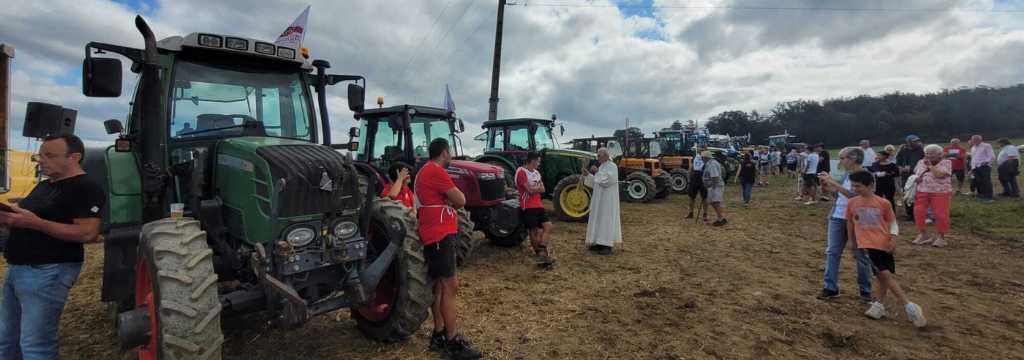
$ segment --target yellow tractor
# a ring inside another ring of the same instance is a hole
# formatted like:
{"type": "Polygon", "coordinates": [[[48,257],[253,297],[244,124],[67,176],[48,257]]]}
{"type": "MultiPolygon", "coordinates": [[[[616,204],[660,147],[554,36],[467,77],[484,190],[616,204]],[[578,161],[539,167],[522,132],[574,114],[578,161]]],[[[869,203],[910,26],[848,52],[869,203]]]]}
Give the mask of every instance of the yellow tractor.
{"type": "Polygon", "coordinates": [[[624,186],[620,188],[621,194],[626,201],[642,203],[667,197],[671,191],[669,174],[662,169],[662,165],[657,156],[660,151],[657,142],[650,139],[644,139],[637,128],[631,128],[626,131],[619,130],[615,132],[616,136],[606,137],[596,137],[576,139],[571,141],[574,150],[595,151],[600,148],[606,148],[619,170],[619,177],[624,186]]]}

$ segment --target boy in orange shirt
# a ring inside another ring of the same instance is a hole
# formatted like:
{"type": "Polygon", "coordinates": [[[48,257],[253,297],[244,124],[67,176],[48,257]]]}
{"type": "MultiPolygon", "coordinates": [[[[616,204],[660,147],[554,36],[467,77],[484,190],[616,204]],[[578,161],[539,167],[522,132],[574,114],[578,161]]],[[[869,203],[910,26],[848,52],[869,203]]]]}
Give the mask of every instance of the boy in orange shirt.
{"type": "Polygon", "coordinates": [[[870,172],[860,170],[849,175],[852,189],[858,196],[850,198],[846,213],[848,237],[857,249],[853,251],[865,251],[873,266],[877,276],[877,281],[873,293],[876,297],[864,315],[874,319],[881,319],[887,315],[883,301],[887,291],[891,291],[904,305],[908,317],[916,327],[924,327],[927,323],[920,306],[909,301],[894,277],[895,263],[893,255],[896,218],[889,201],[874,194],[873,188],[874,178],[870,172]]]}

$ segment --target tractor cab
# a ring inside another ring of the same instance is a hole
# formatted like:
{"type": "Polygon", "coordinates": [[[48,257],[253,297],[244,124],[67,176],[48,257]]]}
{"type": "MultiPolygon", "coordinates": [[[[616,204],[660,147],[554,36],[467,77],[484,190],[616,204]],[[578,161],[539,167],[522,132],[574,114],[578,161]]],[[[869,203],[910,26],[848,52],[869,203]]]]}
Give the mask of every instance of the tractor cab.
{"type": "Polygon", "coordinates": [[[617,166],[620,178],[625,186],[621,189],[623,197],[630,202],[649,202],[656,198],[666,198],[671,190],[669,174],[663,170],[660,162],[657,157],[661,154],[660,145],[653,139],[645,139],[638,128],[629,128],[624,130],[616,130],[613,136],[584,138],[572,140],[573,145],[580,147],[605,148],[617,166]]]}
{"type": "Polygon", "coordinates": [[[200,33],[169,37],[159,41],[141,16],[134,21],[143,39],[142,49],[97,42],[86,43],[83,65],[83,93],[90,97],[119,97],[122,91],[122,59],[130,60],[129,70],[139,75],[125,121],[109,120],[103,123],[108,133],[118,135],[113,145],[97,151],[95,166],[85,168],[91,176],[101,176],[109,204],[103,211],[104,263],[102,298],[118,309],[118,336],[123,350],[136,350],[141,358],[219,358],[222,344],[221,315],[262,311],[279,327],[296,327],[316,316],[344,308],[351,309],[360,330],[373,340],[394,341],[406,338],[426,319],[429,300],[415,298],[430,291],[416,280],[427,276],[413,219],[408,212],[363,191],[362,183],[373,186],[375,181],[332,144],[326,90],[333,85],[348,81],[349,110],[363,111],[365,81],[362,76],[327,74],[330,64],[323,60],[307,61],[299,49],[232,35],[200,33]]]}
{"type": "MultiPolygon", "coordinates": [[[[368,164],[378,176],[380,183],[391,182],[388,177],[391,167],[401,164],[411,169],[413,179],[418,169],[429,160],[428,150],[430,142],[437,138],[448,139],[453,158],[461,159],[461,140],[457,134],[465,130],[462,120],[455,118],[453,113],[439,108],[414,105],[399,105],[385,108],[370,109],[354,114],[360,126],[349,130],[355,141],[350,141],[350,147],[357,149],[355,155],[356,161],[368,164]]],[[[506,178],[512,177],[513,173],[505,171],[502,167],[465,160],[453,160],[447,170],[453,181],[466,197],[466,207],[470,217],[459,225],[470,224],[466,231],[481,230],[493,243],[510,246],[517,245],[525,239],[525,232],[519,221],[518,200],[506,200],[506,178]]],[[[472,239],[468,236],[459,236],[459,259],[468,258],[473,248],[472,239]]]]}

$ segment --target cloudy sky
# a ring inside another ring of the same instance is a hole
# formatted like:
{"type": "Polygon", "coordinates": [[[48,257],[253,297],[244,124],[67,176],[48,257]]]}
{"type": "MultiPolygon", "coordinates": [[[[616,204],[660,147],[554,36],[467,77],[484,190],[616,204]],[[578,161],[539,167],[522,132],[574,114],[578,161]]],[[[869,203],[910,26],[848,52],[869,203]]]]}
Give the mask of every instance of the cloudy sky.
{"type": "MultiPolygon", "coordinates": [[[[505,10],[499,117],[558,117],[568,130],[560,142],[572,137],[607,134],[623,126],[625,117],[648,132],[676,120],[701,119],[731,109],[766,111],[779,101],[904,92],[927,92],[965,86],[1003,86],[1024,82],[1024,0],[773,0],[519,0],[505,10]]],[[[140,0],[55,0],[51,1],[8,1],[0,9],[0,41],[16,46],[12,112],[13,146],[26,146],[19,134],[26,101],[52,102],[79,110],[77,131],[93,145],[110,141],[102,132],[102,119],[126,117],[128,99],[86,99],[80,92],[80,67],[85,43],[95,41],[141,47],[141,39],[133,25],[133,15],[143,14],[159,38],[202,31],[273,40],[307,4],[312,6],[305,44],[315,57],[330,60],[336,73],[361,74],[368,78],[368,106],[377,95],[384,95],[388,106],[404,103],[442,106],[444,84],[450,84],[459,116],[467,121],[466,148],[480,149],[472,140],[487,113],[497,0],[258,1],[140,0]]],[[[330,101],[336,140],[353,124],[340,87],[330,101]]]]}

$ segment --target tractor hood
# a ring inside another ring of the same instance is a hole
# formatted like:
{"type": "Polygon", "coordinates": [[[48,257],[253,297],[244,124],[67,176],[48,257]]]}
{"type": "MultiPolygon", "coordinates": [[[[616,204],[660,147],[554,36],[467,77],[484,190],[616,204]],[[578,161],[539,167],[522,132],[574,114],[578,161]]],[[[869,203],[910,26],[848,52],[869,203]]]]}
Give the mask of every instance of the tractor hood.
{"type": "Polygon", "coordinates": [[[578,150],[560,149],[546,149],[547,154],[566,156],[587,159],[596,159],[596,153],[578,150]]]}
{"type": "Polygon", "coordinates": [[[309,221],[333,214],[353,211],[359,206],[354,196],[356,179],[353,167],[349,158],[328,147],[303,141],[262,137],[239,137],[225,140],[218,144],[215,157],[215,179],[219,196],[227,207],[238,211],[236,221],[241,221],[250,230],[258,231],[242,238],[252,242],[263,242],[274,239],[284,224],[299,221],[309,221]]]}
{"type": "Polygon", "coordinates": [[[481,173],[503,173],[503,168],[489,164],[471,161],[463,160],[453,160],[450,166],[467,170],[472,173],[480,174],[481,173]]]}

